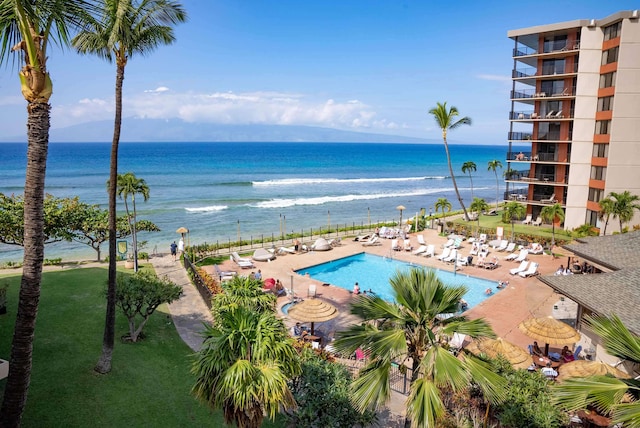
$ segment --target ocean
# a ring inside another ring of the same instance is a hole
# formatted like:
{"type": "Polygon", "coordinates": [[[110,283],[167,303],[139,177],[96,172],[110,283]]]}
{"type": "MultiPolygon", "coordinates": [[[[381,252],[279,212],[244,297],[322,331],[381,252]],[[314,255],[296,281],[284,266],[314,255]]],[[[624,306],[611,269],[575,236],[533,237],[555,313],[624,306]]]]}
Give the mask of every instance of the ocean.
{"type": "MultiPolygon", "coordinates": [[[[242,240],[264,236],[279,236],[283,228],[289,232],[329,226],[399,220],[397,206],[404,205],[403,218],[411,217],[423,207],[428,212],[438,198],[448,198],[455,210],[459,208],[448,169],[444,146],[439,144],[293,143],[121,143],[119,153],[119,173],[131,172],[145,180],[150,189],[150,198],[146,203],[137,197],[138,218],[150,220],[161,228],[161,232],[140,234],[139,240],[148,242],[143,251],[168,252],[170,243],[179,238],[176,229],[183,227],[190,229],[189,240],[193,244],[235,241],[240,236],[242,240]]],[[[45,191],[58,197],[80,197],[81,201],[107,207],[106,181],[109,175],[110,143],[50,143],[45,191]]],[[[457,182],[467,206],[471,199],[471,186],[468,174],[461,173],[461,165],[469,160],[476,163],[477,171],[472,174],[474,196],[483,198],[489,203],[495,203],[496,181],[493,171],[487,171],[487,163],[495,158],[504,163],[507,146],[449,145],[457,182]]],[[[0,193],[23,194],[26,159],[26,144],[2,143],[0,147],[0,193]]],[[[95,258],[95,252],[86,245],[65,242],[46,245],[45,258],[86,259],[95,258]]],[[[0,244],[0,262],[21,261],[21,248],[0,244]]],[[[504,183],[499,170],[500,192],[504,192],[504,183]]],[[[118,200],[119,210],[124,214],[124,201],[118,200]]],[[[106,243],[102,249],[104,256],[108,250],[106,243]]]]}

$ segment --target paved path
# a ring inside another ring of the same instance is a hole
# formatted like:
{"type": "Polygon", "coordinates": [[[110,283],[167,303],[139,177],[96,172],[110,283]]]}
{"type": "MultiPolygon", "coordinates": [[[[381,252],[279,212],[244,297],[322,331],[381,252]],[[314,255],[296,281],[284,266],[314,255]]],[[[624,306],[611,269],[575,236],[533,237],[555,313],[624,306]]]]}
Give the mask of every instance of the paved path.
{"type": "Polygon", "coordinates": [[[203,301],[195,287],[191,283],[190,279],[182,265],[178,260],[174,262],[172,256],[167,254],[153,257],[150,260],[156,272],[159,277],[167,276],[172,282],[182,287],[183,293],[180,299],[168,305],[176,329],[183,340],[189,347],[195,351],[200,350],[203,340],[201,333],[203,330],[203,323],[211,324],[213,320],[210,311],[203,301]]]}

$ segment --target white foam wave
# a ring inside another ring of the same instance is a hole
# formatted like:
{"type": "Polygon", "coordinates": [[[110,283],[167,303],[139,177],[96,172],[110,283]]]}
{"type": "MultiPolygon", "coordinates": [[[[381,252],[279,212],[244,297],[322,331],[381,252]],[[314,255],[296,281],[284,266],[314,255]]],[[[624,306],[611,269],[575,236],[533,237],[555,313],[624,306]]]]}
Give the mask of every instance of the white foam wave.
{"type": "Polygon", "coordinates": [[[452,188],[440,188],[436,189],[427,189],[408,192],[372,194],[356,195],[326,196],[310,198],[284,199],[276,199],[260,202],[256,204],[251,204],[248,206],[259,208],[281,208],[304,205],[321,205],[326,203],[339,202],[347,202],[359,200],[373,200],[378,199],[399,197],[420,196],[441,192],[454,190],[452,188]]]}
{"type": "Polygon", "coordinates": [[[418,177],[402,177],[394,178],[390,177],[386,178],[356,178],[350,179],[328,178],[302,178],[280,179],[261,181],[253,181],[251,185],[258,187],[289,185],[329,184],[360,183],[391,182],[401,182],[418,181],[432,179],[440,180],[447,178],[444,176],[422,176],[418,177]]]}
{"type": "Polygon", "coordinates": [[[215,212],[224,210],[228,208],[228,206],[216,205],[212,206],[201,207],[191,208],[186,208],[184,209],[188,212],[215,212]]]}

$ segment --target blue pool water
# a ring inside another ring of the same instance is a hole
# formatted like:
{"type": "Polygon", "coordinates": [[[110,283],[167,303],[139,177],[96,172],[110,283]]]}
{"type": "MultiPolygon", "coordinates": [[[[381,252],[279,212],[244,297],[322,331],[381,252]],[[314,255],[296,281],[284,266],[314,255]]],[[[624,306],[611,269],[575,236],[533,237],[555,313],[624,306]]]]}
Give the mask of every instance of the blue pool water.
{"type": "MultiPolygon", "coordinates": [[[[418,265],[365,253],[359,254],[298,270],[296,273],[303,275],[308,273],[313,279],[351,290],[357,281],[361,290],[371,290],[385,300],[394,301],[393,290],[389,282],[390,277],[398,270],[404,271],[418,265]]],[[[469,290],[464,297],[470,308],[478,304],[488,297],[485,293],[487,288],[491,288],[495,293],[500,290],[496,286],[496,282],[470,276],[460,271],[455,275],[450,271],[436,270],[438,276],[446,285],[465,285],[469,290]]]]}

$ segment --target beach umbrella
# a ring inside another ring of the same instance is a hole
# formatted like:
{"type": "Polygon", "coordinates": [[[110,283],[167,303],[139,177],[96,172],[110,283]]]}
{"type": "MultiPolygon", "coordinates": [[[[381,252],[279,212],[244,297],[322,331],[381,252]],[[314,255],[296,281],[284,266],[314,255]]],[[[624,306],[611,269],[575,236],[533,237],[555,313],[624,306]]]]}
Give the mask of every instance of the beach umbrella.
{"type": "MultiPolygon", "coordinates": [[[[181,234],[181,235],[184,241],[184,235],[189,233],[189,229],[188,229],[184,227],[181,227],[176,230],[176,233],[181,234]]],[[[187,244],[188,245],[189,245],[188,241],[187,244]]]]}
{"type": "Polygon", "coordinates": [[[545,355],[548,355],[548,349],[550,344],[557,345],[562,345],[575,343],[579,341],[581,337],[580,333],[567,324],[550,316],[549,317],[533,318],[528,319],[522,322],[518,326],[521,332],[535,340],[540,341],[545,343],[545,355]]]}
{"type": "Polygon", "coordinates": [[[570,378],[582,378],[594,376],[608,375],[612,375],[617,378],[629,379],[632,376],[610,365],[599,361],[581,360],[577,360],[561,365],[559,368],[559,375],[557,379],[560,381],[570,378]]]}
{"type": "Polygon", "coordinates": [[[465,348],[475,355],[484,354],[491,358],[495,358],[499,355],[502,355],[515,369],[525,369],[529,367],[531,363],[531,357],[527,351],[520,347],[512,343],[501,338],[494,339],[488,338],[482,338],[474,341],[465,348]]]}
{"type": "Polygon", "coordinates": [[[399,225],[402,226],[402,211],[406,209],[405,206],[401,205],[397,206],[396,209],[400,211],[400,220],[399,225]]]}
{"type": "Polygon", "coordinates": [[[314,324],[317,322],[323,322],[331,320],[338,316],[339,312],[332,304],[319,299],[308,299],[295,304],[288,310],[288,315],[292,318],[302,322],[311,322],[311,335],[314,335],[314,324]]]}

